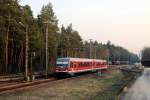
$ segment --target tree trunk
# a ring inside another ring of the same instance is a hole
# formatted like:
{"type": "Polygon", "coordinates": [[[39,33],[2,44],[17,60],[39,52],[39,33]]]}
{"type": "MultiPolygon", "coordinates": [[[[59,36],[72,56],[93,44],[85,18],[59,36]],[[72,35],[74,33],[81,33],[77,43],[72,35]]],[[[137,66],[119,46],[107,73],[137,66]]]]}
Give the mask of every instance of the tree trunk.
{"type": "Polygon", "coordinates": [[[6,41],[5,54],[5,68],[7,74],[8,68],[8,46],[9,34],[10,22],[10,14],[8,17],[8,25],[6,35],[6,41]]]}

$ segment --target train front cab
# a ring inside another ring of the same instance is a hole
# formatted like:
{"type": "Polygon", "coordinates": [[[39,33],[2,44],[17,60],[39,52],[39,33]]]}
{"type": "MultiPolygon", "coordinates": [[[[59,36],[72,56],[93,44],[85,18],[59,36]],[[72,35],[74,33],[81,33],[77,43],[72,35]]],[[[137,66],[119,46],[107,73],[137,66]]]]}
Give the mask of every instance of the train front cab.
{"type": "Polygon", "coordinates": [[[56,64],[56,73],[64,73],[68,72],[69,63],[69,59],[65,58],[58,58],[56,64]]]}
{"type": "Polygon", "coordinates": [[[57,64],[56,69],[56,73],[63,74],[71,74],[71,75],[75,73],[77,69],[78,64],[79,63],[70,61],[70,58],[58,58],[56,64],[57,62],[56,66],[57,64]]]}

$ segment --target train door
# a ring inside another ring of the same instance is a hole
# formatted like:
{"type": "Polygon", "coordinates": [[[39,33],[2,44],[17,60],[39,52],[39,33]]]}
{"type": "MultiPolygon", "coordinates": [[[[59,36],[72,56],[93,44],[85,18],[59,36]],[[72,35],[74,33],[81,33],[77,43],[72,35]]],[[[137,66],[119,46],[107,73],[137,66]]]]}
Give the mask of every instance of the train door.
{"type": "Polygon", "coordinates": [[[77,62],[74,62],[73,65],[73,70],[76,71],[77,69],[77,62]]]}

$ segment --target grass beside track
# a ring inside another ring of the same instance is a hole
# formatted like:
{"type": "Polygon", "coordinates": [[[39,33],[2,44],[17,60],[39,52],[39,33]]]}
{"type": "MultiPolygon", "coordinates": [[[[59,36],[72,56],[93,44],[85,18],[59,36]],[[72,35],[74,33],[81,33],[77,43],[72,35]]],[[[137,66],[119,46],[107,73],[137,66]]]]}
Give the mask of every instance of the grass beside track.
{"type": "Polygon", "coordinates": [[[90,99],[98,93],[101,92],[107,88],[108,88],[112,85],[117,81],[122,79],[123,77],[122,73],[119,70],[115,69],[116,70],[111,70],[109,71],[101,77],[96,75],[97,74],[88,76],[83,76],[79,78],[69,80],[61,82],[55,82],[55,84],[52,82],[43,86],[39,87],[39,86],[25,90],[21,91],[18,91],[10,93],[1,94],[0,96],[0,100],[86,100],[90,99]]]}

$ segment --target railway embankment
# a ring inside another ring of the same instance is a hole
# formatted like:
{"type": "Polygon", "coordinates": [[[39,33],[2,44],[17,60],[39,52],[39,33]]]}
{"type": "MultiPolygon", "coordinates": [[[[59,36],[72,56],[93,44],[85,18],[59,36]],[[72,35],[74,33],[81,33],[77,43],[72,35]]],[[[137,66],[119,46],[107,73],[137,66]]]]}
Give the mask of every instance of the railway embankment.
{"type": "Polygon", "coordinates": [[[36,87],[28,88],[28,89],[5,93],[0,95],[0,99],[5,100],[15,100],[19,98],[21,100],[26,98],[29,100],[113,100],[117,99],[119,94],[121,93],[125,86],[132,82],[133,82],[138,75],[139,72],[138,69],[134,68],[130,69],[131,67],[122,67],[120,70],[119,68],[114,66],[115,67],[111,68],[104,72],[103,73],[102,75],[97,74],[97,73],[89,75],[84,75],[78,78],[75,78],[67,80],[67,79],[59,81],[51,82],[44,85],[34,86],[36,87]],[[133,69],[134,69],[134,71],[133,73],[133,69]],[[127,70],[129,71],[124,71],[127,70]]]}
{"type": "Polygon", "coordinates": [[[121,95],[127,90],[127,87],[134,83],[135,80],[142,74],[143,70],[142,66],[132,66],[128,65],[130,66],[123,66],[120,68],[120,72],[121,71],[123,75],[122,79],[118,80],[112,85],[104,90],[104,91],[97,93],[97,95],[96,95],[92,98],[90,99],[93,100],[119,100],[121,95]]]}

